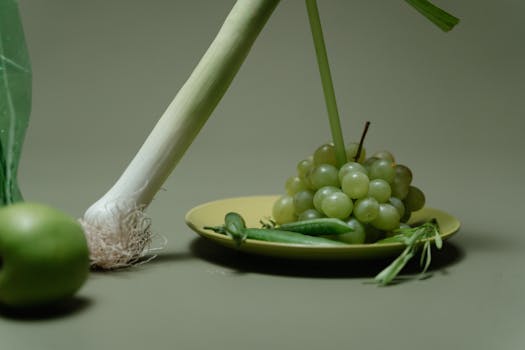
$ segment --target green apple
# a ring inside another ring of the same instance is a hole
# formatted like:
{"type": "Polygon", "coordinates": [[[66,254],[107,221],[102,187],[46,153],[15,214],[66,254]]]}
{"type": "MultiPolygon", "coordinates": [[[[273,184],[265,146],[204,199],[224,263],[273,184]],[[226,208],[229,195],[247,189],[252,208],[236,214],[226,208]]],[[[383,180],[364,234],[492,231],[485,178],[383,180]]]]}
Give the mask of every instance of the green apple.
{"type": "Polygon", "coordinates": [[[89,252],[85,236],[79,223],[73,218],[62,212],[42,204],[23,202],[0,208],[0,303],[12,307],[25,307],[40,306],[53,303],[73,296],[85,282],[89,273],[89,252]]]}

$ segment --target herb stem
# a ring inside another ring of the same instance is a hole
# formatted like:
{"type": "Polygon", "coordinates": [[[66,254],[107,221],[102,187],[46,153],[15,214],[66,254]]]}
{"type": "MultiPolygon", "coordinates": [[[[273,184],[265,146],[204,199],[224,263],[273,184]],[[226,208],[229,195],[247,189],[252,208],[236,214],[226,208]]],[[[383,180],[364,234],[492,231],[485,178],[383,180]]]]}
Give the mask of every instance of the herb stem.
{"type": "Polygon", "coordinates": [[[316,53],[323,89],[329,119],[333,142],[334,142],[336,158],[338,165],[341,166],[347,161],[345,147],[343,137],[333,84],[322,29],[316,0],[306,0],[306,5],[316,53]]]}

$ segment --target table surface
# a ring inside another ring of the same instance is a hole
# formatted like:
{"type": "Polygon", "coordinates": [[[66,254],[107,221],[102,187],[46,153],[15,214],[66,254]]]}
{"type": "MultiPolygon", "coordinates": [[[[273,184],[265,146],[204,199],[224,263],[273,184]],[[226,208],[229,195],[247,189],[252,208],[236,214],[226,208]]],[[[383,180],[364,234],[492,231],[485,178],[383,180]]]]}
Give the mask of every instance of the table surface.
{"type": "MultiPolygon", "coordinates": [[[[428,205],[445,210],[462,220],[461,230],[432,261],[432,278],[405,282],[382,288],[367,282],[389,262],[297,262],[243,255],[201,239],[184,224],[184,214],[194,206],[212,200],[246,195],[283,193],[285,179],[295,171],[295,164],[331,138],[303,1],[283,1],[270,19],[224,98],[148,209],[156,233],[169,241],[157,258],[147,264],[110,273],[94,272],[69,306],[53,313],[32,315],[1,314],[0,323],[1,349],[143,349],[147,347],[194,349],[216,346],[221,349],[318,348],[397,349],[521,349],[525,340],[523,329],[525,318],[525,264],[523,224],[519,221],[525,211],[523,178],[525,62],[523,15],[525,4],[517,1],[438,1],[463,21],[453,32],[443,34],[401,1],[323,1],[319,4],[346,141],[357,140],[366,119],[372,122],[366,145],[369,152],[388,149],[414,170],[414,182],[426,192],[428,205]]],[[[26,199],[48,203],[78,217],[114,183],[198,61],[219,28],[234,1],[138,1],[22,0],[20,6],[34,71],[33,110],[20,169],[20,182],[26,199]]]]}

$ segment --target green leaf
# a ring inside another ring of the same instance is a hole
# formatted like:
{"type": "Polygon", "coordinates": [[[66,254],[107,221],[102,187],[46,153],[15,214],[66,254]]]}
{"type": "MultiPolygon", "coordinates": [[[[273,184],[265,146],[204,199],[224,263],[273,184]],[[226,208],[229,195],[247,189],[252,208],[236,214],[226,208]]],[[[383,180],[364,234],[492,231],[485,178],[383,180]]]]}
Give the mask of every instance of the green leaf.
{"type": "Polygon", "coordinates": [[[447,32],[453,29],[455,25],[459,24],[459,19],[451,14],[434,5],[427,0],[404,0],[408,3],[424,16],[436,25],[443,31],[447,32]]]}
{"type": "Polygon", "coordinates": [[[32,78],[29,55],[27,49],[21,20],[16,0],[0,0],[0,205],[5,205],[23,200],[17,181],[17,174],[25,132],[28,125],[31,108],[31,92],[32,78]]]}

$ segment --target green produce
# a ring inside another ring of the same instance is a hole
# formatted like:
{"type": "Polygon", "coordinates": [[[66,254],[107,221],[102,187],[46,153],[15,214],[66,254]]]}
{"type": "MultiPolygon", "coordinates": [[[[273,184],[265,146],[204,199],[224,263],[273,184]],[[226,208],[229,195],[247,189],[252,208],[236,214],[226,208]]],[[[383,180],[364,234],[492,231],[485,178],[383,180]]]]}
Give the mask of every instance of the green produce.
{"type": "Polygon", "coordinates": [[[340,219],[344,219],[348,218],[353,209],[353,202],[345,193],[341,192],[335,192],[326,196],[323,200],[321,205],[323,213],[325,213],[328,217],[340,219]]]}
{"type": "Polygon", "coordinates": [[[313,209],[313,191],[307,190],[303,190],[301,191],[296,193],[293,198],[294,198],[293,202],[295,210],[295,213],[298,215],[302,214],[305,210],[313,209]]]}
{"type": "Polygon", "coordinates": [[[30,307],[48,304],[68,298],[75,294],[87,279],[89,271],[89,253],[85,237],[81,226],[76,220],[65,214],[50,207],[34,203],[22,202],[0,208],[0,303],[13,307],[30,307]]]}
{"type": "MultiPolygon", "coordinates": [[[[308,178],[319,175],[315,171],[304,175],[305,181],[301,183],[306,187],[292,196],[285,194],[274,203],[272,215],[276,223],[281,225],[295,222],[307,218],[336,218],[345,222],[354,219],[363,225],[367,224],[383,232],[379,237],[389,235],[400,226],[402,222],[408,221],[412,213],[423,208],[425,203],[425,195],[420,189],[412,184],[413,175],[411,170],[405,165],[398,165],[392,162],[394,156],[389,152],[383,151],[363,160],[363,163],[355,162],[344,163],[338,170],[335,165],[321,164],[316,167],[335,168],[331,173],[334,179],[337,173],[344,173],[341,183],[319,187],[315,185],[317,179],[309,182],[308,178]],[[396,188],[396,183],[402,183],[406,190],[404,197],[398,197],[392,188],[396,188]],[[376,178],[372,179],[364,166],[367,162],[371,164],[376,178]]],[[[299,175],[294,175],[290,178],[299,178],[299,175]]],[[[373,241],[372,237],[368,237],[367,241],[373,241]]]]}
{"type": "MultiPolygon", "coordinates": [[[[344,245],[346,244],[332,240],[323,238],[280,229],[256,228],[247,228],[243,218],[237,213],[229,212],[225,217],[225,223],[223,226],[213,227],[204,227],[204,229],[208,229],[218,233],[225,234],[231,237],[239,246],[246,239],[252,239],[272,242],[294,244],[325,246],[344,245]]],[[[313,224],[314,227],[318,227],[318,224],[313,224]]]]}
{"type": "Polygon", "coordinates": [[[370,180],[365,172],[359,171],[350,171],[344,175],[341,184],[341,188],[343,192],[353,199],[357,199],[364,198],[368,194],[370,185],[370,180]]]}
{"type": "Polygon", "coordinates": [[[273,227],[279,230],[287,231],[296,232],[304,234],[317,236],[324,235],[334,235],[346,233],[353,231],[353,229],[350,225],[339,219],[331,218],[319,218],[317,219],[313,219],[284,224],[273,227]]]}

